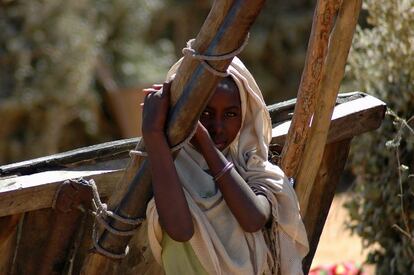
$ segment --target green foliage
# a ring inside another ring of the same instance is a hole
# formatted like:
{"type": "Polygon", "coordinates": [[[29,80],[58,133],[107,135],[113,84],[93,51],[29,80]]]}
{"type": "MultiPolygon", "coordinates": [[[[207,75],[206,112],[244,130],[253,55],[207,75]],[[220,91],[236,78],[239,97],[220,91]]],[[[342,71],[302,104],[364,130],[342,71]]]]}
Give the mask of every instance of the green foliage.
{"type": "Polygon", "coordinates": [[[174,58],[172,43],[162,40],[147,41],[150,23],[154,13],[161,7],[161,1],[129,0],[81,0],[77,1],[45,0],[17,1],[5,1],[0,4],[0,112],[2,119],[2,128],[0,132],[0,164],[45,155],[112,139],[109,125],[100,106],[102,100],[95,87],[95,72],[99,59],[106,61],[113,73],[115,82],[121,87],[134,87],[162,79],[174,58]]]}
{"type": "MultiPolygon", "coordinates": [[[[2,122],[0,133],[0,164],[36,157],[117,138],[111,125],[102,109],[102,95],[97,88],[96,69],[108,67],[116,84],[122,88],[136,87],[163,80],[170,65],[179,57],[186,41],[197,34],[211,7],[212,1],[144,0],[80,0],[74,1],[52,0],[0,1],[0,115],[2,122]]],[[[268,1],[252,30],[249,44],[243,53],[242,57],[256,77],[269,103],[295,96],[303,66],[312,18],[315,0],[291,1],[268,1]]]]}
{"type": "Polygon", "coordinates": [[[399,117],[411,118],[414,114],[414,27],[414,16],[414,1],[390,0],[366,0],[363,7],[368,10],[368,28],[357,29],[347,68],[348,82],[355,88],[376,96],[385,101],[390,109],[380,130],[360,137],[352,149],[352,169],[357,177],[355,196],[347,205],[350,215],[350,226],[353,231],[362,237],[365,245],[373,249],[367,260],[376,264],[378,274],[414,274],[414,142],[413,119],[407,121],[399,117]]]}

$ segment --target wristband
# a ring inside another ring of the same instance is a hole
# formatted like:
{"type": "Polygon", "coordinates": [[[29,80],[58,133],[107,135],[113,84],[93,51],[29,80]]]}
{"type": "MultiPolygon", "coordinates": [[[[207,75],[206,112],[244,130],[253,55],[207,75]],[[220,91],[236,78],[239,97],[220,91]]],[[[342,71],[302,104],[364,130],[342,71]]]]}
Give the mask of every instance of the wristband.
{"type": "Polygon", "coordinates": [[[216,182],[225,174],[234,167],[234,164],[232,162],[228,162],[219,173],[216,174],[213,178],[214,181],[216,182]]]}

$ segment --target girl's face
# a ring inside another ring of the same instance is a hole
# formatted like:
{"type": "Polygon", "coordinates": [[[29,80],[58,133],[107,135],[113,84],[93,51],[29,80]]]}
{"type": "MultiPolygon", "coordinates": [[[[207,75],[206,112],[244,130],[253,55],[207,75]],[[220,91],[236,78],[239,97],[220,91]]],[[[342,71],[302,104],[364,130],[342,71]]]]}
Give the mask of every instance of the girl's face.
{"type": "Polygon", "coordinates": [[[219,84],[215,92],[207,106],[200,116],[200,121],[209,133],[211,138],[215,144],[217,148],[221,151],[228,147],[236,137],[241,127],[242,119],[241,101],[238,89],[236,85],[232,79],[224,78],[219,84]]]}

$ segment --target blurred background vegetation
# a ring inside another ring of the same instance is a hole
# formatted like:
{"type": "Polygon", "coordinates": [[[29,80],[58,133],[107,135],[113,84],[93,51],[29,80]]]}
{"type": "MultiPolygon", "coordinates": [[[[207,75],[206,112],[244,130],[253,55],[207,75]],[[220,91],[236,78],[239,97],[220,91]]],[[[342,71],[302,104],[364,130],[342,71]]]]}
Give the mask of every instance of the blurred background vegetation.
{"type": "MultiPolygon", "coordinates": [[[[150,83],[162,82],[168,69],[181,55],[181,50],[188,39],[195,37],[209,11],[212,1],[144,0],[88,0],[68,1],[56,0],[4,1],[0,2],[0,115],[3,119],[0,134],[0,164],[23,160],[100,142],[120,138],[121,134],[108,107],[108,93],[111,100],[114,93],[131,88],[139,89],[150,83]]],[[[312,18],[314,1],[306,0],[282,1],[269,1],[251,32],[250,42],[242,57],[254,73],[270,103],[295,96],[303,65],[312,18]]]]}
{"type": "Polygon", "coordinates": [[[351,149],[349,166],[356,178],[353,198],[347,205],[350,215],[350,228],[363,239],[366,247],[372,247],[373,251],[368,257],[369,262],[376,264],[378,274],[414,274],[414,116],[414,1],[392,0],[365,0],[364,7],[368,12],[367,27],[357,29],[347,66],[347,86],[351,89],[363,91],[378,97],[387,103],[389,110],[380,130],[356,138],[351,149]]]}
{"type": "MultiPolygon", "coordinates": [[[[164,0],[80,0],[74,1],[52,0],[0,0],[0,116],[2,121],[0,129],[0,165],[50,154],[122,137],[121,126],[116,124],[110,101],[126,96],[126,91],[137,90],[151,83],[162,82],[168,69],[181,55],[181,50],[187,40],[196,35],[210,8],[212,1],[164,0]]],[[[354,141],[348,169],[355,177],[354,199],[348,205],[351,229],[362,237],[366,246],[375,245],[376,249],[368,259],[378,265],[378,274],[414,274],[414,199],[413,174],[414,160],[412,127],[414,123],[408,119],[414,115],[414,27],[414,0],[365,0],[360,26],[355,37],[348,64],[344,91],[361,90],[376,96],[385,101],[395,113],[386,118],[381,130],[359,137],[354,141]]],[[[304,61],[316,0],[275,0],[267,2],[252,30],[249,43],[241,57],[255,76],[269,104],[295,97],[304,61]]]]}

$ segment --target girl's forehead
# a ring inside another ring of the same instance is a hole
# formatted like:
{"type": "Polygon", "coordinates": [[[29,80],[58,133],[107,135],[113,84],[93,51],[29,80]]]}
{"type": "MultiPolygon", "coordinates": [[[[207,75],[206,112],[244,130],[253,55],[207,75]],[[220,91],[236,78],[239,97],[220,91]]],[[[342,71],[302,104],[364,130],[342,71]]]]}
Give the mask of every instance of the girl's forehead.
{"type": "Polygon", "coordinates": [[[238,93],[238,89],[237,85],[231,76],[229,76],[224,78],[219,82],[218,87],[221,87],[225,89],[237,91],[238,93]]]}
{"type": "Polygon", "coordinates": [[[210,101],[209,106],[215,105],[225,107],[241,107],[241,101],[239,92],[237,88],[235,89],[230,86],[224,85],[219,85],[210,101]]]}

